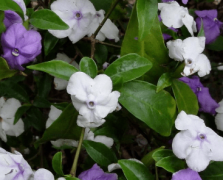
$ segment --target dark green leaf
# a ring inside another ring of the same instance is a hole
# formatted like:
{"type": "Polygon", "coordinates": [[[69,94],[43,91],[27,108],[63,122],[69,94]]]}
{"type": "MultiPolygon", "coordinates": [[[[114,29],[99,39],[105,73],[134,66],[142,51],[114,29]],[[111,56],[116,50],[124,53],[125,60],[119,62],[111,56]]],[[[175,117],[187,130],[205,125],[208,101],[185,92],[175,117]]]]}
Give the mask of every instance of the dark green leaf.
{"type": "Polygon", "coordinates": [[[162,89],[159,93],[156,93],[156,86],[146,82],[140,81],[133,81],[124,84],[122,89],[120,90],[121,94],[119,101],[126,109],[136,117],[147,124],[151,128],[160,134],[164,136],[168,136],[170,135],[175,116],[176,110],[176,104],[174,100],[170,94],[162,89]]]}
{"type": "Polygon", "coordinates": [[[101,44],[96,44],[96,48],[94,58],[96,59],[97,63],[102,65],[103,63],[107,61],[108,54],[108,50],[106,46],[101,44]]]}
{"type": "Polygon", "coordinates": [[[68,63],[61,60],[53,60],[51,61],[42,63],[34,65],[28,66],[26,67],[30,69],[42,71],[51,74],[53,76],[66,80],[69,80],[70,76],[74,73],[78,71],[78,69],[68,63]]]}
{"type": "Polygon", "coordinates": [[[39,80],[38,84],[37,88],[38,86],[38,91],[37,95],[40,97],[47,98],[51,89],[52,85],[52,76],[51,76],[47,74],[45,74],[45,75],[41,77],[40,82],[39,80]]]}
{"type": "Polygon", "coordinates": [[[19,107],[15,115],[14,122],[13,124],[16,124],[18,121],[26,111],[30,109],[31,105],[32,104],[24,104],[20,107],[19,107]]]}
{"type": "Polygon", "coordinates": [[[83,57],[85,58],[82,58],[79,64],[80,68],[80,72],[81,71],[87,74],[92,78],[94,78],[97,74],[97,70],[98,72],[97,66],[93,59],[87,57],[83,57]]]}
{"type": "Polygon", "coordinates": [[[35,106],[41,108],[49,108],[51,104],[46,98],[40,96],[36,96],[35,100],[34,98],[33,106],[35,106]]]}
{"type": "Polygon", "coordinates": [[[109,165],[117,162],[117,159],[113,151],[110,149],[105,145],[101,143],[87,140],[84,140],[83,142],[83,146],[84,146],[88,154],[95,162],[101,166],[107,167],[109,165]]]}
{"type": "Polygon", "coordinates": [[[44,51],[46,57],[51,51],[52,50],[53,50],[59,40],[58,38],[57,38],[47,31],[45,34],[44,39],[44,43],[43,41],[44,47],[44,51]]]}
{"type": "Polygon", "coordinates": [[[199,173],[202,179],[203,180],[222,180],[223,178],[223,170],[222,172],[223,166],[223,162],[212,162],[205,170],[199,173]]]}
{"type": "Polygon", "coordinates": [[[45,30],[51,29],[54,30],[65,30],[69,28],[69,26],[61,20],[59,16],[57,14],[50,10],[46,9],[42,9],[42,10],[35,11],[32,15],[29,21],[30,21],[31,24],[37,28],[45,30]]]}
{"type": "Polygon", "coordinates": [[[130,54],[123,56],[115,61],[105,70],[105,74],[111,77],[112,78],[115,76],[119,76],[123,78],[123,82],[127,82],[135,79],[141,76],[151,69],[152,67],[152,63],[147,59],[140,56],[136,54],[130,54]]]}
{"type": "Polygon", "coordinates": [[[166,73],[162,74],[162,75],[159,79],[157,85],[156,93],[157,92],[158,92],[163,89],[167,87],[171,86],[172,82],[172,78],[171,73],[166,73]]]}
{"type": "Polygon", "coordinates": [[[112,79],[111,77],[113,84],[113,90],[118,90],[122,88],[123,84],[123,77],[119,75],[117,76],[112,76],[112,79]]]}
{"type": "MultiPolygon", "coordinates": [[[[4,32],[6,29],[6,28],[3,21],[4,19],[4,11],[0,11],[0,34],[4,32]]],[[[1,67],[1,66],[0,65],[0,67],[1,67]]]]}
{"type": "Polygon", "coordinates": [[[211,50],[216,51],[223,51],[223,36],[219,36],[213,43],[207,45],[206,47],[211,50]]]}
{"type": "Polygon", "coordinates": [[[172,87],[173,91],[176,101],[178,109],[178,112],[184,111],[188,114],[192,114],[197,115],[199,108],[197,98],[193,91],[191,89],[188,85],[178,80],[173,80],[172,83],[172,87]]]}
{"type": "Polygon", "coordinates": [[[96,10],[98,11],[102,9],[106,12],[108,11],[112,3],[112,0],[90,0],[93,4],[96,10]]]}
{"type": "Polygon", "coordinates": [[[52,166],[54,170],[58,175],[63,176],[64,174],[63,173],[62,158],[62,152],[57,152],[54,156],[52,160],[52,166]]]}
{"type": "Polygon", "coordinates": [[[70,104],[67,102],[63,102],[61,103],[57,103],[51,104],[54,106],[58,109],[62,110],[62,111],[70,104]]]}
{"type": "Polygon", "coordinates": [[[1,68],[0,73],[0,81],[2,79],[11,77],[15,75],[18,71],[14,70],[10,70],[8,65],[5,59],[4,59],[0,57],[0,70],[1,68]]]}
{"type": "Polygon", "coordinates": [[[155,179],[153,175],[150,173],[148,169],[145,165],[135,161],[131,160],[119,160],[118,162],[122,169],[127,180],[153,180],[155,179]]]}

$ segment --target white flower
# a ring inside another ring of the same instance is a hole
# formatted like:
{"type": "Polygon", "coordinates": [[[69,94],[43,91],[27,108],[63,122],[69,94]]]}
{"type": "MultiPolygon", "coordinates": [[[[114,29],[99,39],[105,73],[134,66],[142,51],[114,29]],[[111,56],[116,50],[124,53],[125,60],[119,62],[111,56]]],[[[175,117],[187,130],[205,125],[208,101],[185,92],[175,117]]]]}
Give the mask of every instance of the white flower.
{"type": "Polygon", "coordinates": [[[219,107],[214,110],[218,113],[215,118],[215,123],[217,127],[217,129],[221,130],[222,132],[223,130],[223,100],[222,100],[218,103],[219,105],[219,107]]]}
{"type": "MultiPolygon", "coordinates": [[[[105,23],[102,27],[100,31],[98,33],[96,37],[96,39],[101,40],[99,41],[104,41],[106,37],[107,38],[111,40],[114,39],[116,43],[118,40],[119,42],[119,36],[118,38],[119,31],[118,29],[113,22],[109,19],[107,19],[105,23]]],[[[90,37],[96,30],[97,29],[104,18],[105,11],[104,10],[100,10],[99,12],[98,10],[94,16],[94,19],[92,21],[89,28],[88,36],[90,37]]]]}
{"type": "Polygon", "coordinates": [[[23,157],[19,152],[15,151],[15,154],[10,153],[1,148],[0,149],[0,179],[3,180],[28,180],[32,177],[33,173],[32,169],[31,168],[27,162],[25,161],[23,157]]]}
{"type": "Polygon", "coordinates": [[[218,65],[217,69],[221,71],[223,70],[223,66],[222,63],[218,63],[218,65]]]}
{"type": "Polygon", "coordinates": [[[7,140],[6,134],[12,136],[18,136],[24,132],[24,124],[21,118],[19,121],[14,125],[13,126],[15,114],[18,108],[21,107],[21,104],[17,99],[11,98],[6,101],[5,100],[2,96],[0,99],[0,136],[2,140],[6,142],[7,140]]]}
{"type": "MultiPolygon", "coordinates": [[[[68,81],[55,77],[54,80],[55,89],[58,90],[62,90],[66,89],[68,82],[68,81]]],[[[62,53],[58,53],[56,59],[57,60],[61,60],[71,64],[72,65],[79,69],[79,67],[77,63],[75,62],[77,61],[72,61],[72,59],[70,59],[67,55],[62,53]]]]}
{"type": "Polygon", "coordinates": [[[93,79],[85,73],[81,72],[76,72],[70,77],[67,88],[67,92],[72,95],[71,96],[74,107],[79,111],[79,114],[77,122],[78,126],[85,127],[97,127],[101,125],[105,122],[104,118],[110,113],[116,109],[118,101],[120,94],[117,90],[112,92],[112,83],[111,78],[104,74],[100,74],[93,79]]]}
{"type": "Polygon", "coordinates": [[[26,14],[26,6],[24,1],[22,0],[12,0],[15,2],[20,6],[23,11],[24,15],[24,19],[25,21],[29,18],[28,17],[26,14]]]}
{"type": "Polygon", "coordinates": [[[47,128],[61,115],[62,111],[58,109],[52,105],[51,105],[50,109],[49,116],[46,123],[46,128],[47,128]]]}
{"type": "Polygon", "coordinates": [[[193,17],[189,15],[188,9],[179,5],[176,1],[170,1],[172,2],[164,3],[158,3],[158,8],[161,12],[160,14],[163,24],[167,26],[168,27],[179,28],[185,25],[191,35],[193,36],[193,32],[197,32],[196,26],[196,22],[194,21],[193,17]]]}
{"type": "Polygon", "coordinates": [[[204,121],[198,117],[194,115],[188,115],[182,110],[177,117],[175,124],[176,128],[182,132],[177,133],[173,140],[172,148],[174,153],[177,157],[181,159],[185,159],[188,167],[195,171],[200,172],[207,168],[208,165],[211,160],[216,161],[223,161],[223,138],[219,136],[210,128],[205,126],[204,121]]]}
{"type": "Polygon", "coordinates": [[[185,61],[185,67],[182,74],[184,76],[188,76],[197,72],[200,77],[202,77],[210,73],[211,69],[210,61],[208,59],[202,52],[204,51],[205,45],[205,37],[190,37],[183,40],[179,39],[167,42],[167,47],[169,50],[169,57],[177,61],[185,61]]]}
{"type": "Polygon", "coordinates": [[[52,173],[46,169],[42,168],[40,169],[38,169],[34,174],[34,180],[54,180],[54,177],[52,173]]]}
{"type": "Polygon", "coordinates": [[[55,12],[69,27],[69,29],[65,30],[49,30],[49,32],[58,38],[63,38],[67,37],[74,43],[75,43],[88,34],[89,26],[93,19],[96,12],[96,11],[92,3],[88,0],[55,0],[51,5],[51,10],[55,12]]]}

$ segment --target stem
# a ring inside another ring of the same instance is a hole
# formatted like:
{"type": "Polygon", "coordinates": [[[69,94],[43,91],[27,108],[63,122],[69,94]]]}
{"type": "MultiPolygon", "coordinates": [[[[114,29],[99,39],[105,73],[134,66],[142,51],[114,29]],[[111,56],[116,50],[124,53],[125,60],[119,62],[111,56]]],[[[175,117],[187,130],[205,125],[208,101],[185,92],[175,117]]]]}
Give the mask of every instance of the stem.
{"type": "Polygon", "coordinates": [[[159,180],[158,174],[158,170],[156,164],[155,166],[156,178],[156,180],[159,180]]]}
{"type": "Polygon", "coordinates": [[[76,152],[72,167],[70,173],[72,176],[73,177],[77,176],[76,175],[77,164],[79,157],[80,152],[83,140],[85,131],[85,128],[82,128],[82,132],[81,133],[80,138],[76,152]]]}
{"type": "MultiPolygon", "coordinates": [[[[96,39],[95,38],[95,43],[97,43],[109,46],[119,48],[121,48],[121,46],[117,45],[104,42],[100,41],[96,39]]],[[[91,38],[87,37],[84,37],[83,40],[91,41],[91,38]]]]}

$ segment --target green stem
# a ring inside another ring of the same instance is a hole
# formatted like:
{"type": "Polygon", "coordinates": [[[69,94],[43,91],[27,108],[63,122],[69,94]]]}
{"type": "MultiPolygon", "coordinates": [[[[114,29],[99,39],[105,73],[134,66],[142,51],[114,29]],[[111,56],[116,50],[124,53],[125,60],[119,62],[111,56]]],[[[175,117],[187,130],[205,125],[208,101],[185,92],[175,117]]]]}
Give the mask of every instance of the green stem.
{"type": "Polygon", "coordinates": [[[73,177],[77,176],[76,175],[77,163],[78,163],[79,155],[80,153],[83,140],[85,131],[85,128],[82,128],[82,132],[81,133],[80,138],[76,152],[72,167],[70,173],[72,176],[73,177]]]}
{"type": "Polygon", "coordinates": [[[155,166],[155,170],[156,176],[156,180],[159,180],[158,174],[158,170],[156,164],[155,166]]]}

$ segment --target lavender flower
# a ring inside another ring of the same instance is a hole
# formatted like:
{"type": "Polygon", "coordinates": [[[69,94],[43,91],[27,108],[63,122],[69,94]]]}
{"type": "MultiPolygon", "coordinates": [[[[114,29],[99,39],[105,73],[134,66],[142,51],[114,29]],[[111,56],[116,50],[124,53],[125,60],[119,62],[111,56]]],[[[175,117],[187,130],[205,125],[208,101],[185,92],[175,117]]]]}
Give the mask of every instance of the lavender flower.
{"type": "Polygon", "coordinates": [[[209,90],[208,88],[203,86],[203,85],[200,81],[199,77],[195,76],[191,77],[193,78],[183,77],[178,80],[180,80],[188,85],[196,95],[197,96],[200,107],[199,111],[201,111],[215,115],[214,114],[216,113],[215,109],[220,106],[218,104],[213,98],[212,98],[209,92],[209,90]]]}
{"type": "Polygon", "coordinates": [[[101,180],[118,180],[118,178],[117,174],[113,173],[104,173],[104,172],[97,164],[93,164],[95,165],[90,169],[83,172],[78,176],[79,179],[84,180],[96,180],[94,179],[101,180]]]}
{"type": "Polygon", "coordinates": [[[197,172],[192,170],[189,168],[187,169],[183,169],[173,174],[172,179],[173,180],[202,180],[198,173],[197,172]]]}
{"type": "Polygon", "coordinates": [[[4,53],[3,53],[2,57],[6,59],[11,69],[13,69],[24,70],[24,69],[21,65],[28,63],[34,60],[36,56],[40,54],[41,52],[42,45],[41,44],[41,36],[37,31],[31,30],[27,31],[23,25],[21,24],[13,24],[8,28],[6,32],[2,34],[1,41],[2,46],[3,50],[4,53]]]}
{"type": "Polygon", "coordinates": [[[206,44],[209,44],[215,41],[216,39],[220,34],[220,30],[223,26],[223,23],[218,20],[217,17],[217,10],[205,10],[201,11],[195,11],[195,13],[198,17],[196,19],[197,29],[200,30],[201,26],[201,21],[202,19],[204,30],[204,31],[206,39],[206,44]]]}

